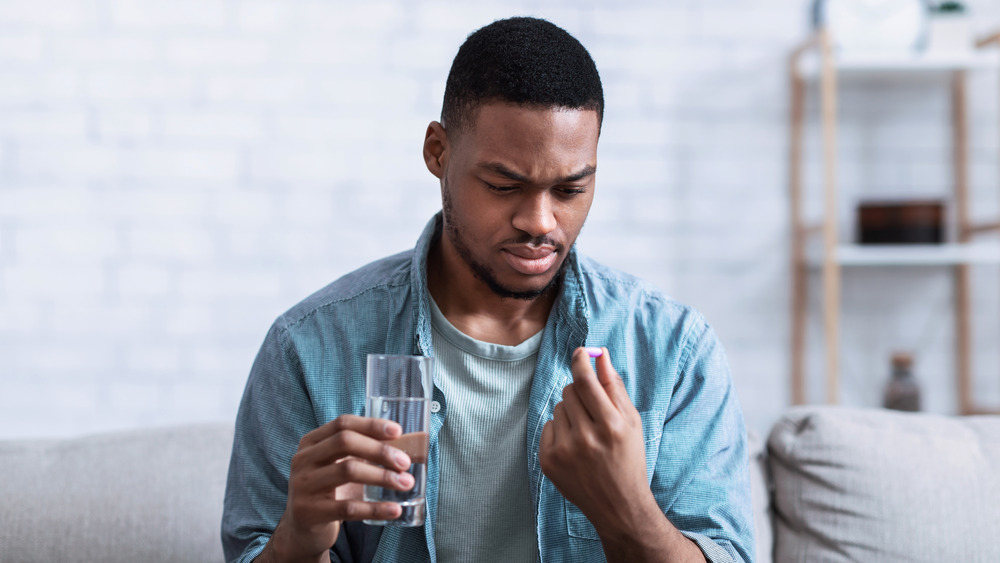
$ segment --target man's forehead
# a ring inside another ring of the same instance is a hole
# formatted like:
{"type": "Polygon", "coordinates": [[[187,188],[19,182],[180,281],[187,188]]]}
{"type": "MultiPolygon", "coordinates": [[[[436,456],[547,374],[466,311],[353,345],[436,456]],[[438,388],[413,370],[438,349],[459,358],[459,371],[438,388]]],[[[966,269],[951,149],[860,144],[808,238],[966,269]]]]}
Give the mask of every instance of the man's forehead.
{"type": "Polygon", "coordinates": [[[553,121],[567,114],[577,114],[593,116],[593,124],[599,134],[600,128],[600,118],[596,109],[586,108],[577,108],[558,105],[530,104],[521,104],[498,99],[492,101],[481,103],[474,106],[467,113],[468,118],[462,130],[475,131],[485,121],[494,122],[498,120],[502,123],[509,123],[512,116],[526,114],[543,117],[553,121]]]}

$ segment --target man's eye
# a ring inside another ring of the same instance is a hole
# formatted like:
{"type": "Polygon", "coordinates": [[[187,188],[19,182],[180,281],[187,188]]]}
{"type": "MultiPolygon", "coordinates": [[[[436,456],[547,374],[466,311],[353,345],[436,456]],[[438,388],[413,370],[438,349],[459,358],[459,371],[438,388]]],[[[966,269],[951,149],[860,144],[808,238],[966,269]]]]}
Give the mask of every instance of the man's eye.
{"type": "Polygon", "coordinates": [[[498,186],[487,183],[485,183],[488,189],[494,192],[499,193],[505,193],[513,191],[518,188],[515,186],[498,186]]]}
{"type": "Polygon", "coordinates": [[[560,191],[563,195],[568,196],[574,196],[582,194],[586,191],[584,188],[561,188],[560,191]]]}

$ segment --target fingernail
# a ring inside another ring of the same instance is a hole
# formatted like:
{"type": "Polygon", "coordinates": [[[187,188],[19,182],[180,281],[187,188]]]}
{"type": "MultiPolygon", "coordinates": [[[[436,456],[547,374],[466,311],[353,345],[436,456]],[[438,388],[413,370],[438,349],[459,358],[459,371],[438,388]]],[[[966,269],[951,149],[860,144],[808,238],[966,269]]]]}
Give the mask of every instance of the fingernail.
{"type": "Polygon", "coordinates": [[[593,358],[600,357],[603,353],[602,348],[596,347],[587,347],[586,350],[589,357],[593,358]]]}
{"type": "Polygon", "coordinates": [[[401,467],[408,467],[411,462],[408,456],[403,452],[397,452],[394,456],[396,463],[401,467]]]}
{"type": "Polygon", "coordinates": [[[407,488],[411,488],[414,484],[414,479],[412,475],[408,473],[401,473],[397,475],[397,480],[400,485],[407,488]]]}

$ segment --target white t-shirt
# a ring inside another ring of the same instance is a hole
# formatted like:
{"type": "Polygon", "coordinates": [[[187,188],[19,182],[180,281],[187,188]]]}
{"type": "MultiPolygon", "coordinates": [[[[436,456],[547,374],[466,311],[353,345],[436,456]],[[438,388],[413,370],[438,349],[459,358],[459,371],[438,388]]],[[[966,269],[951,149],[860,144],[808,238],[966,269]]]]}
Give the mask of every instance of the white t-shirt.
{"type": "Polygon", "coordinates": [[[530,390],[542,337],[542,330],[517,346],[506,346],[475,340],[453,327],[431,298],[433,347],[435,358],[435,381],[446,398],[446,418],[438,437],[440,482],[435,523],[436,560],[441,563],[466,563],[480,561],[538,561],[536,518],[530,490],[526,447],[526,426],[530,390]]]}

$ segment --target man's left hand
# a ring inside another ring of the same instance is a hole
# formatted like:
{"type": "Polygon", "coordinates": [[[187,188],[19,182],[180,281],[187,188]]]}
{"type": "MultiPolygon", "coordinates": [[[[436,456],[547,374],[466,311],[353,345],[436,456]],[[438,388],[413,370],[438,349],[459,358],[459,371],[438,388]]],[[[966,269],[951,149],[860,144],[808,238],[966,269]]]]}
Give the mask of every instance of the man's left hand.
{"type": "Polygon", "coordinates": [[[564,388],[562,401],[555,406],[553,419],[545,425],[541,436],[539,455],[542,470],[564,497],[578,507],[594,525],[602,538],[627,530],[634,519],[643,517],[656,502],[648,486],[642,425],[639,413],[631,402],[621,377],[613,367],[606,347],[596,361],[596,374],[591,364],[587,348],[580,347],[574,352],[572,363],[573,382],[564,388]]]}

